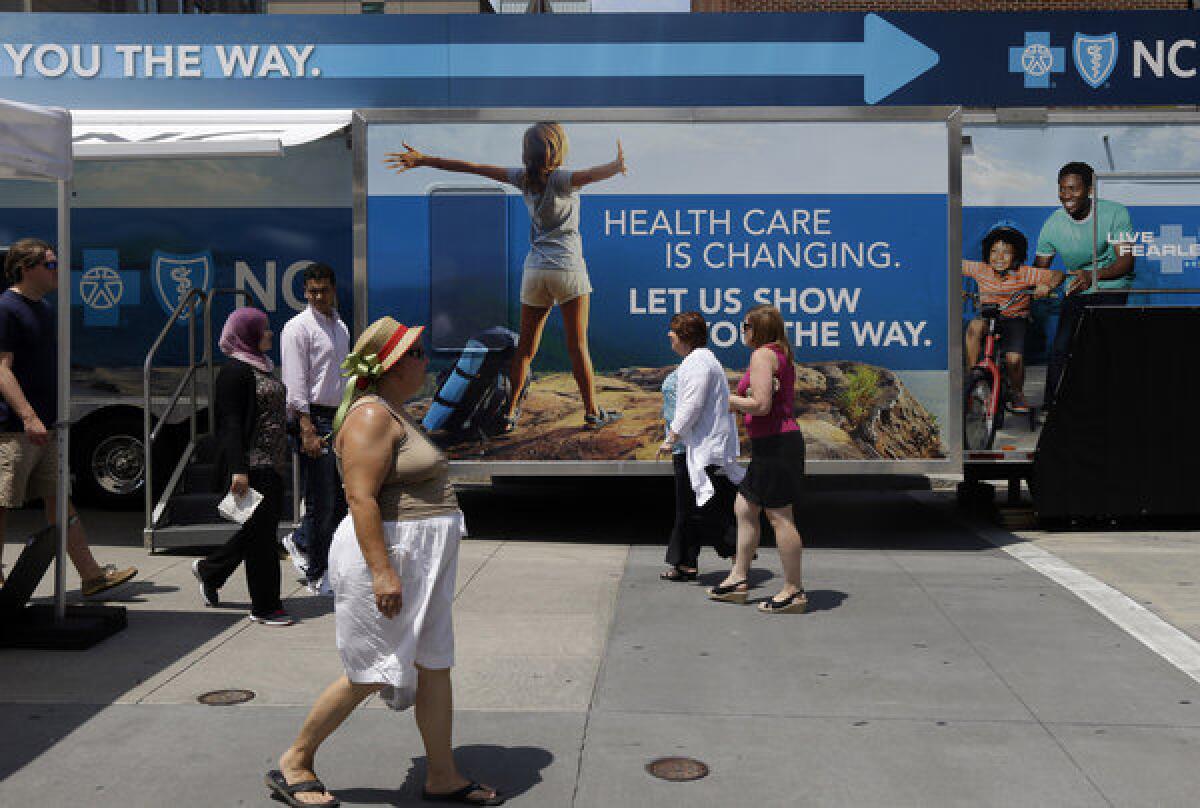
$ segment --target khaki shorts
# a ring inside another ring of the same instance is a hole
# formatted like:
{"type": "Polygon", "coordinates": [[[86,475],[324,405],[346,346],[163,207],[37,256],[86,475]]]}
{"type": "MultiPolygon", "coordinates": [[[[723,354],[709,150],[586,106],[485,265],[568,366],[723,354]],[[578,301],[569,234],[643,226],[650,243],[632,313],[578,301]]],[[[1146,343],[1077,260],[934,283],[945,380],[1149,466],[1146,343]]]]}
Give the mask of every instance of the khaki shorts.
{"type": "Polygon", "coordinates": [[[556,304],[561,305],[585,294],[590,294],[593,290],[586,272],[529,268],[523,271],[520,299],[522,304],[544,308],[549,308],[556,304]]]}
{"type": "Polygon", "coordinates": [[[48,442],[40,447],[32,444],[25,433],[0,433],[0,508],[20,508],[30,499],[56,495],[58,479],[58,449],[55,431],[51,431],[48,442]]]}

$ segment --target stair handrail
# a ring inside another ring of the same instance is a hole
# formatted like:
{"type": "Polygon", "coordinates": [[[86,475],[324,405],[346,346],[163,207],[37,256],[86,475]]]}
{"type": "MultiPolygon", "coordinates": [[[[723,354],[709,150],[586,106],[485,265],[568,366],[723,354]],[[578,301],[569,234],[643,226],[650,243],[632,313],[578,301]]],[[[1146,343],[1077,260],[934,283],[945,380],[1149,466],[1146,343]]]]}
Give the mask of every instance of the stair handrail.
{"type": "MultiPolygon", "coordinates": [[[[195,307],[199,301],[206,301],[209,293],[201,288],[191,288],[181,299],[148,351],[143,366],[143,422],[145,522],[144,537],[149,549],[153,549],[153,530],[162,509],[155,506],[153,487],[154,473],[153,469],[154,443],[160,436],[162,425],[167,422],[187,382],[192,382],[190,426],[191,443],[195,443],[197,404],[195,393],[196,351],[195,307]],[[189,368],[161,417],[156,428],[153,423],[152,402],[152,377],[156,355],[178,321],[191,306],[193,315],[188,318],[188,338],[189,368]]],[[[166,503],[175,486],[171,483],[163,493],[162,502],[166,503]]],[[[174,473],[171,482],[176,484],[180,475],[174,473]]],[[[185,451],[184,456],[190,456],[190,451],[185,451]]]]}
{"type": "MultiPolygon", "coordinates": [[[[143,365],[145,473],[145,517],[144,542],[148,550],[154,551],[154,533],[176,488],[182,479],[187,465],[195,455],[198,443],[198,402],[196,381],[200,365],[206,366],[207,374],[208,415],[205,435],[215,434],[214,400],[215,382],[212,317],[213,301],[221,295],[243,297],[253,303],[255,298],[248,290],[229,287],[219,287],[211,290],[192,288],[180,301],[148,351],[143,365]],[[151,383],[155,357],[172,329],[190,306],[193,314],[187,320],[189,332],[189,369],[177,386],[158,424],[154,426],[151,411],[151,383]],[[156,504],[153,492],[153,446],[189,382],[191,386],[189,426],[189,441],[156,504]],[[203,302],[203,347],[199,365],[196,359],[196,308],[203,302]]],[[[294,452],[292,459],[293,523],[300,522],[299,467],[294,452]]]]}

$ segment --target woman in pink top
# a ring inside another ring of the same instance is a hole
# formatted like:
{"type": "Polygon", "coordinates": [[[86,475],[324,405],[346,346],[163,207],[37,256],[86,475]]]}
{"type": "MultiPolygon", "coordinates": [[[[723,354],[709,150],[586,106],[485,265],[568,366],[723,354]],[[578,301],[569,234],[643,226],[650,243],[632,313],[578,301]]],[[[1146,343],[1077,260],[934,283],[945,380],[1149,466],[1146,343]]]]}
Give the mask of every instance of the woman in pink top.
{"type": "Polygon", "coordinates": [[[735,510],[738,526],[738,545],[734,566],[726,580],[708,591],[712,599],[743,604],[747,598],[750,566],[760,540],[760,516],[764,509],[775,533],[785,580],[781,592],[758,605],[763,613],[802,613],[808,604],[801,581],[803,543],[794,522],[793,507],[803,483],[805,447],[803,437],[793,416],[795,368],[781,313],[774,306],[762,305],[750,309],[742,325],[743,340],[752,350],[750,366],[738,385],[737,394],[729,396],[732,411],[746,415],[744,420],[751,443],[751,462],[739,489],[735,510]]]}

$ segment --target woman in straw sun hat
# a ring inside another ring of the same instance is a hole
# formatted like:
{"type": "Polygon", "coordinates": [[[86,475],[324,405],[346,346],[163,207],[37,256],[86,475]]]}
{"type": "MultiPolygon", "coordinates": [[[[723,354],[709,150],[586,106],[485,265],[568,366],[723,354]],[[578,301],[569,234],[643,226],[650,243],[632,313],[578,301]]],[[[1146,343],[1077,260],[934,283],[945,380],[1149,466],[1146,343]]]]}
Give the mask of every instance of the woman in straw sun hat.
{"type": "Polygon", "coordinates": [[[477,805],[499,805],[505,800],[492,788],[464,778],[455,765],[451,743],[453,638],[451,613],[459,544],[465,525],[448,478],[448,462],[401,407],[421,388],[428,363],[421,339],[424,326],[408,327],[387,316],[368,326],[341,367],[350,380],[334,423],[336,448],[350,512],[333,536],[329,556],[329,579],[334,590],[337,644],[346,673],[326,688],[313,707],[294,742],[280,758],[280,768],[267,774],[267,786],[288,804],[329,806],[339,804],[313,772],[318,746],[370,695],[378,692],[388,706],[399,711],[413,705],[427,758],[423,798],[477,805]]]}

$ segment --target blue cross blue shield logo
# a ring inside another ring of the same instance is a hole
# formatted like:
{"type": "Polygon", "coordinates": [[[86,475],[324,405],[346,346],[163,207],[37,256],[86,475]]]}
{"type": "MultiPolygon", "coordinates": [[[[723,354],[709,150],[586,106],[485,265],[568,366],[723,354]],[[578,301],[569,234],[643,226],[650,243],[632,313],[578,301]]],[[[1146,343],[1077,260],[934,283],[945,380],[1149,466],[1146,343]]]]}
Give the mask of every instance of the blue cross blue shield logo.
{"type": "Polygon", "coordinates": [[[1063,47],[1052,47],[1049,32],[1025,32],[1023,45],[1009,48],[1009,72],[1023,74],[1025,89],[1050,89],[1052,74],[1065,72],[1065,55],[1063,47]]]}
{"type": "Polygon", "coordinates": [[[1118,50],[1118,37],[1115,32],[1101,36],[1093,36],[1076,33],[1073,42],[1073,54],[1075,66],[1083,80],[1093,88],[1099,88],[1111,75],[1116,65],[1118,50]]]}
{"type": "Polygon", "coordinates": [[[83,306],[83,323],[85,327],[118,327],[120,323],[120,307],[140,304],[140,273],[120,269],[118,250],[106,249],[83,249],[83,272],[72,272],[72,304],[83,306]]]}
{"type": "MultiPolygon", "coordinates": [[[[192,288],[207,289],[212,275],[213,259],[210,251],[188,254],[171,254],[156,250],[152,255],[151,268],[154,289],[159,303],[168,314],[172,313],[192,288]]],[[[186,321],[190,312],[184,311],[177,322],[181,323],[186,321]]]]}

